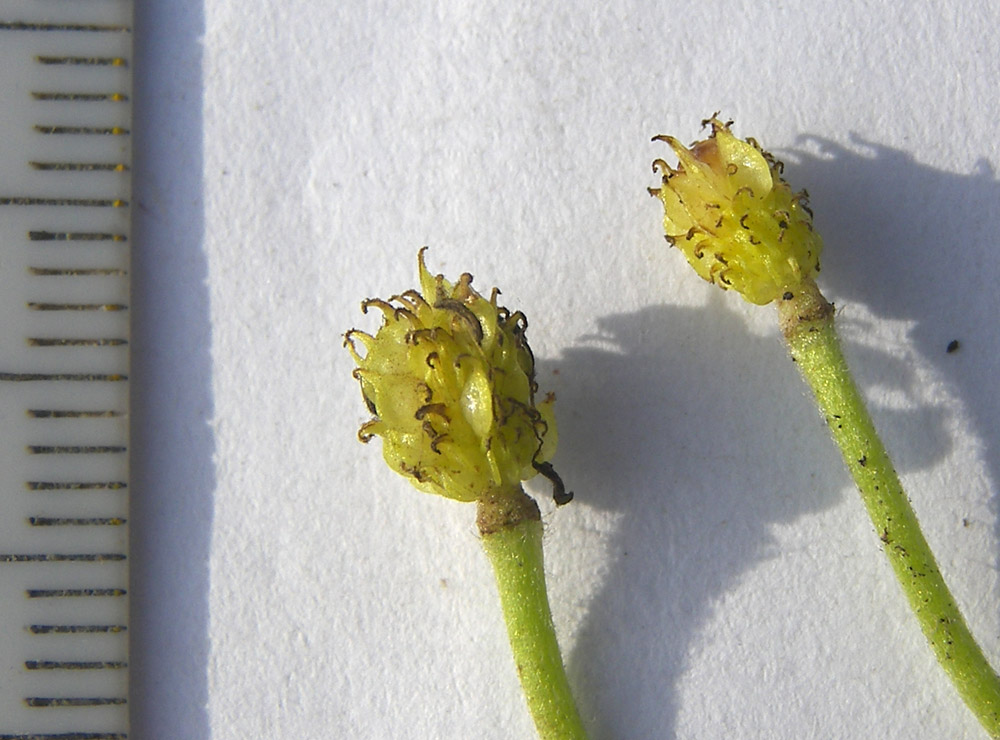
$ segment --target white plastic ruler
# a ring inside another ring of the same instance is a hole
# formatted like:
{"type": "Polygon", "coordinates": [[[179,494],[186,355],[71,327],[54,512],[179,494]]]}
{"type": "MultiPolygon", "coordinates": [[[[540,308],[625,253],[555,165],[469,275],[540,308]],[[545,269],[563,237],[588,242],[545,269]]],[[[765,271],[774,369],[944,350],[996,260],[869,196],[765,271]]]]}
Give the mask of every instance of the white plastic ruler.
{"type": "Polygon", "coordinates": [[[125,740],[128,732],[128,391],[131,73],[131,0],[0,0],[0,740],[125,740]]]}

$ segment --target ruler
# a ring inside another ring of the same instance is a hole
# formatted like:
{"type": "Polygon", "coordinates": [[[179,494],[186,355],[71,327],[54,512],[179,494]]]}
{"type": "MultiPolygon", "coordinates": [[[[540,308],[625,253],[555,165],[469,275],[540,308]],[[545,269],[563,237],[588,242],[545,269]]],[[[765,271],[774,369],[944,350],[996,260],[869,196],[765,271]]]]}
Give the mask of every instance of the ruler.
{"type": "Polygon", "coordinates": [[[123,740],[128,734],[128,439],[129,239],[132,4],[129,0],[0,0],[0,740],[123,740]]]}

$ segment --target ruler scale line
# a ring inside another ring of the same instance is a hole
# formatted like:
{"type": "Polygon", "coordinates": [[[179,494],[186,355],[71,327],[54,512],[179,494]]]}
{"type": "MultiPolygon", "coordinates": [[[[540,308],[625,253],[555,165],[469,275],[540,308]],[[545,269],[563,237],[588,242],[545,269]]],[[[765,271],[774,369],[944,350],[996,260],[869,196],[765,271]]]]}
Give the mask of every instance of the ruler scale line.
{"type": "Polygon", "coordinates": [[[128,344],[127,340],[123,338],[77,339],[73,338],[41,338],[31,337],[26,340],[29,345],[37,347],[50,347],[54,348],[69,347],[120,347],[128,344]]]}
{"type": "Polygon", "coordinates": [[[130,33],[131,26],[106,24],[58,23],[11,21],[0,21],[0,31],[55,32],[116,33],[130,33]]]}
{"type": "Polygon", "coordinates": [[[94,276],[117,277],[127,277],[128,271],[118,268],[52,268],[30,267],[28,269],[29,274],[36,276],[55,276],[78,277],[94,276]]]}
{"type": "MultiPolygon", "coordinates": [[[[123,374],[79,373],[18,373],[0,372],[0,382],[48,382],[63,381],[86,382],[123,382],[129,378],[123,374]]],[[[42,415],[42,410],[38,410],[38,416],[42,415]]],[[[110,412],[94,412],[97,413],[106,414],[110,412]]],[[[30,415],[33,410],[29,410],[30,415]]],[[[83,414],[87,412],[79,412],[83,414]]]]}
{"type": "Polygon", "coordinates": [[[34,59],[39,63],[45,65],[95,66],[128,67],[128,62],[125,58],[119,57],[93,57],[71,56],[47,56],[39,55],[34,59]]]}
{"type": "Polygon", "coordinates": [[[93,597],[100,598],[110,597],[113,598],[122,597],[127,595],[126,589],[118,588],[68,588],[66,589],[27,589],[25,592],[28,597],[32,599],[51,598],[89,598],[93,597]]]}
{"type": "Polygon", "coordinates": [[[123,163],[110,162],[100,163],[50,162],[29,161],[28,165],[35,169],[41,171],[70,172],[90,172],[101,171],[124,172],[129,171],[129,166],[123,163]]]}
{"type": "Polygon", "coordinates": [[[128,664],[123,661],[63,661],[41,660],[31,660],[23,662],[27,670],[102,670],[106,669],[117,670],[126,668],[128,664]]]}
{"type": "Polygon", "coordinates": [[[34,624],[29,626],[29,631],[33,634],[40,635],[57,634],[61,635],[114,634],[118,634],[127,632],[127,626],[114,624],[74,625],[50,625],[34,624]]]}
{"type": "Polygon", "coordinates": [[[28,302],[27,309],[35,311],[105,311],[110,312],[127,310],[129,306],[122,304],[80,304],[28,302]]]}
{"type": "Polygon", "coordinates": [[[127,136],[131,133],[128,128],[113,126],[106,127],[86,126],[56,125],[47,126],[37,124],[32,127],[38,133],[49,135],[89,135],[112,136],[127,136]]]}
{"type": "Polygon", "coordinates": [[[63,562],[118,562],[125,561],[128,557],[123,553],[103,553],[89,554],[0,554],[0,563],[40,563],[63,562]]]}
{"type": "Polygon", "coordinates": [[[100,198],[80,198],[64,197],[56,198],[25,196],[0,196],[0,206],[47,206],[101,208],[121,208],[128,207],[128,201],[122,199],[100,198]]]}
{"type": "Polygon", "coordinates": [[[120,242],[127,241],[127,235],[105,232],[60,232],[38,231],[28,231],[28,237],[29,241],[113,241],[120,242]]]}
{"type": "Polygon", "coordinates": [[[35,708],[89,707],[125,704],[128,700],[124,697],[29,697],[25,699],[28,706],[35,708]]]}
{"type": "Polygon", "coordinates": [[[69,733],[40,733],[22,734],[0,734],[0,740],[127,740],[127,735],[123,733],[87,732],[71,732],[69,733]]]}
{"type": "Polygon", "coordinates": [[[27,522],[32,526],[120,526],[126,523],[127,519],[116,517],[37,517],[33,516],[27,518],[27,522]]]}
{"type": "MultiPolygon", "coordinates": [[[[79,419],[102,418],[113,418],[123,416],[122,412],[111,410],[78,410],[56,409],[29,409],[25,412],[30,418],[41,419],[61,419],[70,418],[79,419]]],[[[124,376],[99,376],[97,380],[126,380],[124,376]]],[[[90,380],[94,378],[74,375],[69,380],[90,380]]],[[[51,378],[43,378],[47,380],[51,378]]]]}
{"type": "Polygon", "coordinates": [[[81,454],[79,455],[100,454],[120,454],[127,451],[127,447],[120,445],[27,445],[27,451],[31,454],[36,455],[81,454]]]}
{"type": "Polygon", "coordinates": [[[120,103],[129,101],[128,95],[116,92],[104,93],[51,92],[35,91],[30,93],[33,99],[45,102],[113,102],[120,103]]]}
{"type": "Polygon", "coordinates": [[[33,481],[27,481],[25,485],[29,490],[38,491],[71,490],[119,490],[127,488],[127,482],[123,481],[105,481],[71,482],[33,481]]]}

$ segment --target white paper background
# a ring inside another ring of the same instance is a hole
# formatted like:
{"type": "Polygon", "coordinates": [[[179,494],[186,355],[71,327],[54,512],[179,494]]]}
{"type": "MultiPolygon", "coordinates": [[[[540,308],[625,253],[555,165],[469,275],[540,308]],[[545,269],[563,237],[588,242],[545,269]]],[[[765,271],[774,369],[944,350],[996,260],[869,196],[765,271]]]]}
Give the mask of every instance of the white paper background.
{"type": "Polygon", "coordinates": [[[557,392],[561,442],[555,463],[578,498],[556,512],[543,485],[530,485],[543,501],[551,601],[572,682],[592,738],[984,738],[937,666],[906,607],[836,451],[778,339],[773,314],[703,284],[662,240],[650,161],[666,152],[654,133],[695,139],[700,119],[718,110],[785,160],[792,187],[808,187],[826,248],[821,285],[838,306],[846,350],[953,590],[995,665],[1000,663],[997,492],[1000,474],[998,183],[996,34],[1000,13],[991,3],[877,2],[415,2],[209,1],[138,4],[134,398],[133,736],[140,738],[531,738],[533,734],[507,648],[490,572],[476,540],[473,508],[418,493],[382,464],[378,443],[358,445],[355,430],[366,416],[340,336],[351,326],[373,330],[379,321],[358,311],[361,298],[394,294],[415,285],[417,248],[427,243],[429,267],[452,277],[470,270],[482,292],[499,285],[506,304],[527,313],[542,387],[557,392]]]}

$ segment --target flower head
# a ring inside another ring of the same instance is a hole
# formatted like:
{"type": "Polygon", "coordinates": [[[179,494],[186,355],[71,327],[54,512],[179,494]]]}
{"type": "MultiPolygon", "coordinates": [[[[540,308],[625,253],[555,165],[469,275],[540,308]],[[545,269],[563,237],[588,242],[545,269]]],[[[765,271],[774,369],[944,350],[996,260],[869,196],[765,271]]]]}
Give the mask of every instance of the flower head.
{"type": "Polygon", "coordinates": [[[653,137],[670,144],[680,162],[675,169],[659,158],[652,165],[663,173],[661,188],[649,190],[665,205],[664,226],[668,241],[681,249],[690,264],[701,277],[726,289],[735,289],[754,304],[767,304],[818,273],[822,241],[814,229],[805,191],[794,194],[781,176],[783,165],[751,139],[741,140],[732,135],[728,124],[714,117],[702,123],[711,124],[711,135],[687,148],[670,136],[653,137]]]}
{"type": "Polygon", "coordinates": [[[489,301],[472,288],[472,276],[464,273],[455,284],[429,273],[423,261],[424,248],[419,253],[420,292],[411,289],[386,301],[372,298],[361,303],[363,312],[373,307],[383,312],[383,324],[374,336],[353,329],[345,334],[345,343],[358,365],[354,373],[373,418],[362,426],[358,435],[365,443],[376,435],[382,438],[384,458],[393,470],[410,478],[417,488],[458,500],[473,501],[500,490],[519,489],[519,483],[541,472],[555,482],[557,504],[569,499],[547,461],[555,451],[556,434],[551,395],[535,404],[534,359],[525,338],[526,318],[497,305],[498,289],[493,290],[489,301]],[[356,351],[355,342],[364,346],[364,357],[356,351]]]}

